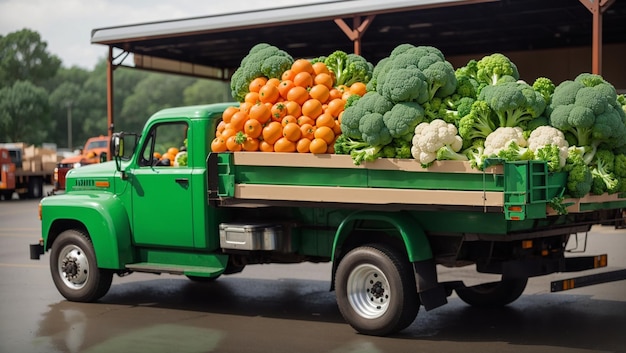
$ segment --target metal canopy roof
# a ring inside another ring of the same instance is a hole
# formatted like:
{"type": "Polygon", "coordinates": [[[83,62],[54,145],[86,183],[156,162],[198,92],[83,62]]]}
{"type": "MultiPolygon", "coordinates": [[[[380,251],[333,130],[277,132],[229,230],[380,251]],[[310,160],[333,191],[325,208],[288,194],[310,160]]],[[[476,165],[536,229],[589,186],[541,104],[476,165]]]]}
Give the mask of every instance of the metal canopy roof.
{"type": "MultiPolygon", "coordinates": [[[[447,56],[569,47],[590,46],[592,42],[592,13],[580,2],[601,0],[466,0],[385,1],[375,0],[344,0],[284,8],[280,8],[104,28],[93,29],[91,43],[106,45],[139,55],[217,68],[227,71],[223,78],[227,78],[252,46],[263,41],[285,50],[295,57],[312,57],[328,54],[335,50],[354,51],[353,43],[335,21],[342,20],[350,27],[364,23],[369,24],[361,38],[361,54],[374,63],[386,56],[398,44],[432,45],[439,48],[447,56]]],[[[626,1],[620,0],[613,3],[603,14],[603,43],[626,43],[626,1]]]]}

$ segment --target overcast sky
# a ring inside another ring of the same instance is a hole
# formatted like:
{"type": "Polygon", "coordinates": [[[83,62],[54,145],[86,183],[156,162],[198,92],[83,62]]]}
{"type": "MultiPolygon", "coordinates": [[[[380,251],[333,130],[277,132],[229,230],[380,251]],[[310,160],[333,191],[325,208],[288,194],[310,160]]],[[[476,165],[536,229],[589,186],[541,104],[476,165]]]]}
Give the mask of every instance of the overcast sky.
{"type": "Polygon", "coordinates": [[[78,66],[91,71],[99,59],[107,55],[107,46],[90,44],[91,30],[97,28],[139,23],[235,12],[268,7],[278,7],[306,3],[326,2],[330,0],[274,0],[265,2],[257,0],[134,0],[0,0],[0,34],[4,35],[26,28],[37,31],[48,45],[49,52],[61,58],[64,67],[78,66]]]}

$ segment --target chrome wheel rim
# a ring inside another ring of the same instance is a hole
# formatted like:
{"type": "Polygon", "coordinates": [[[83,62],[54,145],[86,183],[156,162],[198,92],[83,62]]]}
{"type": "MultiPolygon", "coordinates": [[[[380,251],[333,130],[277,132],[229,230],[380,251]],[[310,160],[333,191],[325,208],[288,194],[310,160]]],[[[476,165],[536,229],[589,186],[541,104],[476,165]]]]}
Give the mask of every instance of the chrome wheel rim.
{"type": "Polygon", "coordinates": [[[83,288],[87,282],[89,277],[89,262],[86,255],[82,249],[74,245],[68,245],[61,250],[57,266],[60,277],[65,285],[69,288],[77,290],[83,288]]]}
{"type": "Polygon", "coordinates": [[[392,294],[390,288],[388,280],[382,271],[376,266],[369,264],[363,264],[356,267],[349,275],[347,286],[347,294],[348,300],[354,311],[363,318],[370,319],[375,319],[380,317],[385,314],[388,309],[392,294]]]}

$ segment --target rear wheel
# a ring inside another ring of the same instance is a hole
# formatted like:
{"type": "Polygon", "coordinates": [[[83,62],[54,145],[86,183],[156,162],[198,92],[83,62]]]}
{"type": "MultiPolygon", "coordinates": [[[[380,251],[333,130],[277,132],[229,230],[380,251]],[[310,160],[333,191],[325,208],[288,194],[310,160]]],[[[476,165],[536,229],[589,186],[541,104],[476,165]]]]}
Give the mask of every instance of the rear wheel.
{"type": "Polygon", "coordinates": [[[28,198],[35,199],[41,198],[43,194],[43,178],[39,177],[31,177],[33,178],[29,178],[28,187],[28,198]]]}
{"type": "Polygon", "coordinates": [[[352,249],[340,262],[337,269],[335,286],[338,305],[345,320],[360,333],[372,335],[388,335],[399,331],[407,327],[414,321],[420,305],[411,264],[406,257],[393,248],[381,245],[375,244],[352,249]]]}
{"type": "Polygon", "coordinates": [[[498,282],[492,282],[470,287],[465,287],[457,288],[456,291],[459,298],[468,304],[479,307],[497,307],[506,305],[511,303],[520,297],[525,289],[527,284],[527,278],[519,278],[512,279],[504,279],[498,282]]]}
{"type": "Polygon", "coordinates": [[[50,264],[51,274],[55,285],[61,294],[67,299],[71,301],[82,302],[91,302],[97,300],[106,294],[111,286],[113,271],[97,268],[95,252],[91,241],[86,234],[77,230],[67,230],[62,232],[52,245],[50,260],[50,264]]]}

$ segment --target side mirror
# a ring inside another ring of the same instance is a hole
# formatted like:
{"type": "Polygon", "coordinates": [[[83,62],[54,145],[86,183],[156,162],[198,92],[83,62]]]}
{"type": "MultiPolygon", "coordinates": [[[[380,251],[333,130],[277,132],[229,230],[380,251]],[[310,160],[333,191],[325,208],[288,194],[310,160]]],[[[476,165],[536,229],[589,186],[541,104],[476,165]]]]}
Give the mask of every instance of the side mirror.
{"type": "Polygon", "coordinates": [[[123,133],[114,133],[112,136],[112,144],[111,142],[112,149],[112,153],[113,157],[120,158],[124,156],[124,142],[123,133]]]}

